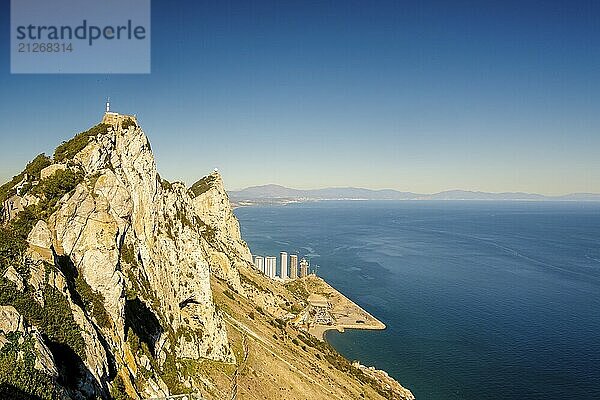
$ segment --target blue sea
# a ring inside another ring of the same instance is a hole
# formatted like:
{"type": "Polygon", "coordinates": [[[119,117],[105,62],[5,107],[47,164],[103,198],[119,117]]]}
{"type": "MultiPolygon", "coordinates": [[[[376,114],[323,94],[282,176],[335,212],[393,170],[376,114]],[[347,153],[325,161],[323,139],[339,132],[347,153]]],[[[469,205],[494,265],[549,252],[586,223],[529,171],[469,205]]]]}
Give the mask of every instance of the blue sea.
{"type": "Polygon", "coordinates": [[[283,250],[309,257],[318,274],[386,324],[386,331],[363,331],[329,332],[326,339],[346,357],[387,371],[422,400],[473,399],[600,399],[600,203],[449,201],[393,202],[307,202],[285,206],[259,206],[236,209],[244,237],[254,254],[276,254],[283,250]]]}

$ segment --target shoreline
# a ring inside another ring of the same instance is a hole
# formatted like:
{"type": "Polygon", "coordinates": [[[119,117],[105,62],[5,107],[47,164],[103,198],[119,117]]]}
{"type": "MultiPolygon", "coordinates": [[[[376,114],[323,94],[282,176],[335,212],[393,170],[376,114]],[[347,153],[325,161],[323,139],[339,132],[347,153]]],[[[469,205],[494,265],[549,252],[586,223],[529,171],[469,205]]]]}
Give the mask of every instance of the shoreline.
{"type": "MultiPolygon", "coordinates": [[[[331,324],[315,324],[308,327],[308,333],[340,352],[326,339],[326,333],[335,330],[343,333],[345,329],[368,330],[386,330],[386,325],[347,297],[323,279],[314,275],[310,275],[302,280],[306,288],[310,289],[307,300],[309,304],[305,310],[310,314],[311,308],[315,308],[315,319],[322,317],[323,310],[327,310],[333,319],[331,324]]],[[[363,365],[358,361],[352,361],[352,366],[394,393],[394,398],[409,400],[413,400],[416,398],[411,391],[403,386],[385,371],[363,365]]]]}
{"type": "MultiPolygon", "coordinates": [[[[346,329],[367,330],[386,330],[386,325],[321,278],[314,275],[303,278],[303,283],[311,289],[308,299],[309,304],[306,309],[310,313],[311,307],[327,309],[333,318],[332,323],[327,325],[317,324],[308,327],[308,333],[335,349],[340,355],[341,353],[326,338],[327,332],[335,330],[343,333],[346,329]]],[[[395,394],[394,398],[409,400],[413,400],[416,398],[411,391],[403,386],[385,371],[372,367],[365,366],[358,361],[352,361],[352,366],[368,377],[395,394]]],[[[319,318],[318,309],[315,318],[319,318]]],[[[347,359],[344,355],[341,356],[347,359]]]]}

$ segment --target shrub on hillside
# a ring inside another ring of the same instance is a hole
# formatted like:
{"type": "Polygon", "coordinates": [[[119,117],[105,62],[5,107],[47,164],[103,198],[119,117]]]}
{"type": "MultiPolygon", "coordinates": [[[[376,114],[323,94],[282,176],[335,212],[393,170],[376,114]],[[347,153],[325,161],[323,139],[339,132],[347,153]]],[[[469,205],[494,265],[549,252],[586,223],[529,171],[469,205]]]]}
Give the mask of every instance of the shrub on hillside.
{"type": "Polygon", "coordinates": [[[137,125],[131,118],[127,118],[122,122],[121,127],[123,129],[127,129],[130,127],[137,127],[137,125]]]}
{"type": "Polygon", "coordinates": [[[39,179],[41,170],[52,164],[51,159],[43,153],[35,157],[32,161],[28,163],[24,170],[19,174],[13,177],[11,180],[0,187],[0,204],[4,203],[5,200],[17,192],[12,188],[19,183],[27,173],[31,180],[35,180],[39,179]]]}
{"type": "Polygon", "coordinates": [[[212,174],[201,179],[195,183],[190,187],[190,189],[194,195],[196,197],[203,193],[207,191],[211,188],[212,184],[215,180],[215,178],[212,174]]]}
{"type": "Polygon", "coordinates": [[[36,186],[32,189],[32,193],[39,196],[43,196],[45,208],[51,208],[55,206],[58,201],[67,193],[73,190],[79,183],[83,181],[83,174],[80,172],[68,169],[57,171],[49,177],[43,180],[36,186]]]}
{"type": "Polygon", "coordinates": [[[71,159],[89,143],[89,139],[98,135],[107,133],[110,125],[101,123],[85,131],[80,133],[71,139],[63,143],[57,147],[54,153],[54,158],[55,162],[60,162],[66,160],[71,159]]]}

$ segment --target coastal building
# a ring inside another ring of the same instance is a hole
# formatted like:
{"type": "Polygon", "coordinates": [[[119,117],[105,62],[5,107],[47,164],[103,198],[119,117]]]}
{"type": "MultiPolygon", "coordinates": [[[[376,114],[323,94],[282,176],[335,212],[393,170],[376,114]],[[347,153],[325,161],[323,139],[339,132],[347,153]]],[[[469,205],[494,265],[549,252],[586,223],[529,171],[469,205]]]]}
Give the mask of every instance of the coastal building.
{"type": "Polygon", "coordinates": [[[280,252],[280,278],[284,280],[288,278],[288,254],[289,253],[281,251],[283,252],[280,252]]]}
{"type": "Polygon", "coordinates": [[[265,275],[273,279],[276,275],[276,266],[277,258],[274,256],[267,256],[265,259],[265,275]]]}
{"type": "Polygon", "coordinates": [[[264,258],[261,256],[255,256],[254,259],[254,265],[257,270],[264,274],[265,273],[264,262],[264,258]]]}
{"type": "Polygon", "coordinates": [[[309,265],[308,261],[304,258],[302,258],[300,262],[300,277],[302,278],[307,276],[308,274],[309,265]]]}
{"type": "Polygon", "coordinates": [[[298,256],[294,254],[293,254],[291,255],[290,256],[290,279],[294,279],[298,278],[298,256]]]}
{"type": "Polygon", "coordinates": [[[134,115],[130,115],[120,114],[116,112],[110,110],[110,99],[107,99],[105,111],[102,121],[102,123],[110,125],[118,125],[122,123],[126,120],[129,119],[135,123],[135,125],[138,125],[137,121],[137,117],[134,115]]]}

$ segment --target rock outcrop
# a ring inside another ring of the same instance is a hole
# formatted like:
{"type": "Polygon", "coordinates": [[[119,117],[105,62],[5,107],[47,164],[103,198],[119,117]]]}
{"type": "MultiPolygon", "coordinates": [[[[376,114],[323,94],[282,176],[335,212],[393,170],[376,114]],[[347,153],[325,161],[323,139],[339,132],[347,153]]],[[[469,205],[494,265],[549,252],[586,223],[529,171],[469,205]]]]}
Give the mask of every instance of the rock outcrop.
{"type": "MultiPolygon", "coordinates": [[[[278,368],[292,371],[291,382],[307,382],[315,398],[351,398],[358,393],[369,393],[379,399],[376,389],[363,390],[356,378],[335,372],[324,374],[323,358],[304,348],[297,368],[277,354],[295,355],[285,341],[294,331],[278,331],[283,342],[270,343],[271,337],[279,338],[269,326],[281,328],[290,306],[299,300],[282,285],[273,283],[252,269],[250,250],[243,240],[220,176],[216,171],[187,188],[183,183],[170,183],[159,176],[148,139],[135,120],[119,120],[113,125],[99,124],[58,147],[54,161],[41,155],[27,167],[31,177],[23,172],[18,184],[19,199],[28,199],[26,206],[6,215],[2,229],[0,276],[0,397],[26,394],[46,399],[128,398],[141,399],[181,393],[202,393],[207,399],[236,398],[240,376],[259,380],[260,375],[245,369],[252,362],[266,362],[271,357],[279,357],[278,368]],[[235,307],[244,307],[243,316],[257,322],[253,329],[241,323],[235,307]],[[9,363],[18,364],[18,373],[9,372],[9,363]],[[309,378],[308,368],[316,372],[309,378]],[[257,342],[249,347],[250,337],[257,342]],[[254,331],[268,335],[265,339],[254,331]],[[32,376],[22,381],[21,375],[32,376]]],[[[263,382],[279,392],[281,384],[269,379],[263,382]]],[[[301,385],[293,393],[304,393],[301,385]]]]}
{"type": "MultiPolygon", "coordinates": [[[[87,394],[108,396],[107,383],[114,378],[111,368],[121,372],[131,395],[154,396],[168,394],[169,388],[160,377],[168,358],[197,360],[210,359],[228,363],[235,361],[222,320],[214,306],[210,283],[210,262],[215,262],[215,252],[202,236],[204,224],[198,219],[189,190],[182,184],[171,184],[161,179],[156,170],[155,161],[146,136],[137,125],[123,129],[120,125],[106,128],[101,134],[89,137],[89,142],[68,162],[69,170],[81,177],[75,188],[56,202],[56,210],[45,220],[38,220],[27,237],[29,265],[28,288],[43,307],[46,285],[54,284],[67,300],[85,343],[82,361],[95,382],[83,385],[88,387],[87,394]],[[152,380],[136,376],[141,364],[150,369],[152,380]],[[151,354],[131,348],[133,342],[148,349],[151,354]],[[154,363],[147,362],[149,355],[158,361],[154,363]]],[[[67,171],[66,164],[53,164],[43,169],[40,186],[55,174],[67,171]]],[[[22,290],[18,273],[13,268],[4,270],[4,277],[22,290]]],[[[228,233],[220,231],[222,239],[228,233]]],[[[249,254],[247,248],[240,251],[249,254]]]]}
{"type": "Polygon", "coordinates": [[[40,179],[44,179],[48,178],[54,174],[58,171],[63,171],[67,169],[67,166],[64,164],[53,164],[43,168],[40,172],[40,179]]]}
{"type": "MultiPolygon", "coordinates": [[[[149,340],[159,360],[167,358],[166,353],[192,359],[208,358],[231,363],[234,359],[228,345],[227,336],[213,303],[210,286],[208,261],[202,251],[202,238],[193,213],[192,200],[183,185],[166,183],[158,174],[148,140],[139,127],[132,126],[127,129],[109,129],[107,133],[92,140],[75,158],[87,177],[95,177],[78,185],[74,193],[51,219],[51,229],[56,232],[57,247],[61,249],[94,292],[102,296],[110,321],[105,333],[111,346],[123,359],[128,326],[126,302],[135,302],[154,322],[154,326],[143,328],[151,331],[149,340]],[[134,257],[127,260],[120,258],[124,245],[134,257]],[[125,297],[126,286],[132,294],[125,297]]],[[[148,386],[148,395],[157,394],[148,386]]],[[[137,366],[127,365],[131,373],[137,366]]]]}
{"type": "Polygon", "coordinates": [[[223,184],[222,176],[216,171],[195,183],[190,189],[193,199],[193,209],[196,215],[202,223],[203,235],[208,244],[205,248],[207,254],[211,261],[212,271],[218,277],[225,280],[239,292],[243,292],[238,271],[241,267],[252,265],[252,257],[247,245],[241,238],[239,224],[233,213],[231,205],[223,184]]]}

